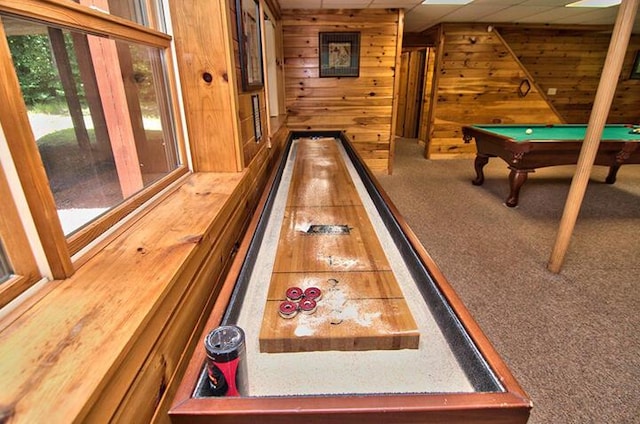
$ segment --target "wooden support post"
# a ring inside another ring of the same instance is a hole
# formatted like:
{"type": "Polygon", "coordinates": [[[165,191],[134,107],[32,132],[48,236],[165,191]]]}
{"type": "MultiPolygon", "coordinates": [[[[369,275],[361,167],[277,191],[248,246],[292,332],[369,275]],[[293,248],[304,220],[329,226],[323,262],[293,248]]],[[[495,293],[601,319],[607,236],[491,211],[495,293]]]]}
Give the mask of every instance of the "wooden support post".
{"type": "Polygon", "coordinates": [[[623,0],[620,5],[601,77],[597,91],[583,144],[560,224],[555,244],[547,268],[554,273],[559,273],[563,263],[586,189],[588,181],[611,105],[624,59],[638,7],[639,0],[623,0]]]}
{"type": "Polygon", "coordinates": [[[83,154],[88,155],[88,159],[92,162],[91,151],[91,144],[87,129],[84,120],[80,100],[73,75],[69,56],[65,44],[64,35],[61,29],[48,27],[48,33],[53,55],[63,89],[78,144],[83,154]]]}
{"type": "MultiPolygon", "coordinates": [[[[96,78],[108,131],[123,198],[127,198],[143,188],[143,183],[138,154],[135,141],[136,132],[133,126],[123,79],[116,41],[100,37],[89,36],[88,40],[91,57],[96,73],[96,78]]],[[[109,10],[109,3],[105,0],[81,0],[80,3],[87,6],[95,6],[103,10],[109,10]]]]}
{"type": "Polygon", "coordinates": [[[94,151],[94,158],[99,161],[109,161],[113,159],[108,131],[96,78],[95,71],[91,57],[87,36],[88,35],[72,31],[71,35],[78,66],[79,74],[84,88],[85,98],[91,117],[96,141],[97,155],[94,151]]]}

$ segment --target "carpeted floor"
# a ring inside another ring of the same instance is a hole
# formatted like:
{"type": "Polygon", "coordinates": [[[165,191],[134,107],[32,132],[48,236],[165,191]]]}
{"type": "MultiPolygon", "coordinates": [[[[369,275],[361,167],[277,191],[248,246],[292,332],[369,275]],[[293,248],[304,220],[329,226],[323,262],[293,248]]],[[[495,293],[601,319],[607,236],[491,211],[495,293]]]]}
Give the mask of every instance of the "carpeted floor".
{"type": "Polygon", "coordinates": [[[640,165],[622,166],[615,186],[603,183],[608,169],[601,166],[594,169],[561,274],[553,274],[546,269],[575,166],[557,167],[536,170],[522,188],[519,207],[512,209],[503,205],[508,193],[508,169],[501,159],[492,159],[486,167],[484,186],[476,187],[469,182],[475,177],[472,160],[426,160],[415,140],[397,139],[393,175],[378,175],[378,179],[410,226],[447,277],[534,403],[529,424],[594,423],[640,423],[640,256],[640,165]]]}

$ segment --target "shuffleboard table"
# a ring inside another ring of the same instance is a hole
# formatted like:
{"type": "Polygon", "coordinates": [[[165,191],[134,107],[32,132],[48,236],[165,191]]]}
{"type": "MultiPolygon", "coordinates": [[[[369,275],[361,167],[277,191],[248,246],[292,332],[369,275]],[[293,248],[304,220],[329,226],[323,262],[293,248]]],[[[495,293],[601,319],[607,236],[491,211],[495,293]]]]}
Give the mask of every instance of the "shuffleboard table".
{"type": "Polygon", "coordinates": [[[349,424],[367,421],[397,423],[524,424],[528,420],[531,402],[438,268],[401,217],[344,134],[335,132],[291,132],[280,165],[273,173],[199,338],[168,414],[174,424],[221,423],[246,424],[318,423],[335,422],[349,424]],[[305,309],[301,299],[295,314],[277,307],[292,303],[314,286],[323,296],[313,296],[317,308],[305,309]],[[227,391],[221,381],[227,381],[208,365],[226,355],[228,360],[221,367],[235,386],[227,391]],[[231,356],[233,340],[245,340],[231,356]],[[212,333],[232,335],[227,339],[207,336],[212,333]],[[209,346],[225,351],[209,356],[209,346]]]}
{"type": "MultiPolygon", "coordinates": [[[[476,178],[472,181],[474,185],[482,185],[484,181],[483,169],[490,157],[500,157],[507,163],[511,171],[509,176],[510,192],[505,202],[508,207],[515,207],[518,203],[520,189],[526,181],[529,173],[538,168],[552,166],[577,164],[578,159],[585,135],[587,126],[575,124],[554,125],[526,124],[512,125],[484,125],[462,126],[464,140],[468,143],[474,138],[477,146],[477,155],[475,161],[476,178]]],[[[609,184],[615,183],[617,172],[622,164],[640,164],[640,126],[618,124],[605,126],[595,161],[595,165],[608,166],[610,169],[605,181],[609,184]]]]}

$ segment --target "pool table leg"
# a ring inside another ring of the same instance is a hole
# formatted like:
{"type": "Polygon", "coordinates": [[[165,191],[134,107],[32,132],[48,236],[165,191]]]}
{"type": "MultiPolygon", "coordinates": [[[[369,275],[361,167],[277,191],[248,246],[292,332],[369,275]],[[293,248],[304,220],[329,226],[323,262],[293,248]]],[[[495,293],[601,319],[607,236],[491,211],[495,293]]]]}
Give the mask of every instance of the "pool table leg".
{"type": "Polygon", "coordinates": [[[526,181],[528,177],[528,173],[532,171],[524,170],[520,170],[511,168],[510,167],[511,171],[509,175],[510,189],[510,193],[505,203],[509,207],[513,207],[517,206],[519,198],[519,193],[522,186],[526,181]]]}
{"type": "Polygon", "coordinates": [[[472,180],[472,184],[477,186],[482,185],[484,181],[484,177],[483,168],[487,164],[489,160],[489,156],[478,154],[475,159],[474,166],[476,173],[476,179],[472,180]]]}
{"type": "Polygon", "coordinates": [[[616,180],[617,176],[617,173],[620,168],[620,165],[615,165],[610,167],[609,172],[605,180],[606,184],[614,184],[616,180]]]}

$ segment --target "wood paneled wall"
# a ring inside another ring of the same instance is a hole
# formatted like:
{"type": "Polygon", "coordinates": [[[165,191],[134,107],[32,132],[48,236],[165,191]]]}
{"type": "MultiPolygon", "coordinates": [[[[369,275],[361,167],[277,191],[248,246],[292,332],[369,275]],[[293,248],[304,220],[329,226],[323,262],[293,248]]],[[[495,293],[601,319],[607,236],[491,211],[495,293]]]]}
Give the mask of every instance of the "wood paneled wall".
{"type": "Polygon", "coordinates": [[[445,24],[442,28],[434,81],[434,100],[431,116],[422,116],[431,122],[430,139],[428,145],[428,158],[441,158],[472,157],[475,153],[475,144],[464,144],[460,126],[479,123],[523,123],[534,122],[557,123],[562,122],[553,109],[539,92],[531,78],[513,53],[496,32],[487,32],[487,25],[469,25],[445,24]],[[526,79],[532,86],[526,97],[519,94],[519,87],[526,79]]]}
{"type": "MultiPolygon", "coordinates": [[[[423,108],[421,125],[429,127],[427,157],[434,158],[472,157],[476,146],[463,143],[460,134],[461,126],[478,123],[584,123],[588,121],[611,36],[610,32],[592,30],[510,26],[499,27],[488,33],[486,25],[460,24],[443,24],[440,30],[433,87],[435,91],[431,113],[428,107],[423,108]],[[518,94],[518,87],[523,80],[529,80],[531,91],[523,97],[518,94]],[[555,89],[556,94],[549,94],[549,89],[555,89]]],[[[629,79],[636,53],[640,50],[640,36],[634,34],[631,39],[608,120],[609,123],[640,123],[640,80],[629,79]]]]}
{"type": "Polygon", "coordinates": [[[225,1],[211,1],[185,0],[180,2],[169,1],[175,42],[187,127],[194,170],[200,172],[230,172],[242,170],[243,166],[240,148],[233,140],[238,133],[238,117],[236,111],[237,91],[233,85],[235,75],[230,72],[233,67],[232,56],[231,30],[225,1]]]}
{"type": "Polygon", "coordinates": [[[290,129],[305,130],[345,130],[368,166],[377,171],[389,172],[389,164],[392,128],[394,89],[398,42],[401,37],[401,11],[388,9],[338,10],[284,10],[282,17],[285,64],[287,125],[290,129]],[[359,31],[361,35],[360,62],[360,73],[358,78],[319,78],[319,32],[359,31]]]}
{"type": "MultiPolygon", "coordinates": [[[[499,28],[500,33],[542,89],[546,92],[550,89],[556,89],[556,94],[547,96],[550,102],[568,123],[584,123],[588,122],[592,106],[609,45],[611,33],[598,31],[529,28],[507,28],[499,28]]],[[[640,80],[629,79],[636,53],[640,48],[640,35],[634,35],[631,39],[607,123],[640,123],[640,80]]]]}

